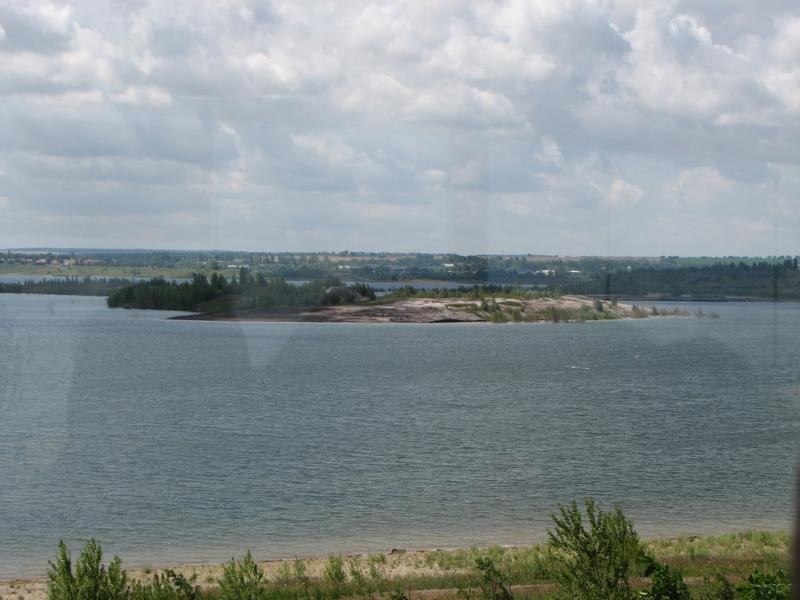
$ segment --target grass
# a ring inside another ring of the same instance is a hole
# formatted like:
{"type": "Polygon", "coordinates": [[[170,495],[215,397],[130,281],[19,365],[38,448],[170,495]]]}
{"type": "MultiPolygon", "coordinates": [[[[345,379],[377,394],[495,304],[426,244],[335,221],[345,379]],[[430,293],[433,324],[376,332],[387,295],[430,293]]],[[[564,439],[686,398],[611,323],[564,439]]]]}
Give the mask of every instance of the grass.
{"type": "MultiPolygon", "coordinates": [[[[74,265],[70,266],[56,265],[7,264],[0,264],[0,275],[10,274],[44,276],[50,275],[64,277],[83,277],[88,276],[106,278],[151,278],[155,277],[174,278],[190,278],[197,269],[185,268],[158,267],[144,266],[112,266],[90,265],[74,265]]],[[[228,270],[221,270],[220,273],[229,274],[228,270]]]]}
{"type": "MultiPolygon", "coordinates": [[[[291,560],[255,565],[250,563],[244,576],[235,569],[241,569],[241,563],[227,563],[222,573],[214,572],[199,579],[196,573],[177,571],[199,586],[197,598],[231,598],[231,593],[225,590],[225,577],[232,581],[250,578],[254,590],[264,588],[257,596],[273,600],[335,600],[341,598],[408,600],[465,597],[458,590],[479,590],[467,596],[481,599],[481,574],[475,567],[488,559],[516,600],[528,598],[556,598],[558,589],[555,582],[560,556],[545,544],[520,547],[491,547],[380,554],[347,557],[332,554],[327,560],[291,560]]],[[[698,599],[719,575],[738,585],[756,570],[768,573],[787,568],[791,536],[785,532],[754,531],[713,536],[693,536],[647,540],[642,542],[643,547],[656,561],[680,572],[690,589],[698,599]]],[[[631,579],[632,589],[639,590],[647,588],[650,582],[638,571],[631,579]]],[[[170,572],[151,569],[147,567],[139,577],[146,582],[170,572]]]]}
{"type": "Polygon", "coordinates": [[[712,576],[719,572],[734,577],[741,577],[756,569],[771,571],[779,568],[788,569],[788,556],[791,542],[790,535],[786,532],[775,532],[756,531],[715,536],[697,536],[652,540],[645,543],[656,558],[668,565],[679,568],[688,577],[697,577],[712,576]]]}
{"type": "MultiPolygon", "coordinates": [[[[669,566],[678,568],[688,577],[712,577],[719,573],[734,577],[746,575],[756,568],[771,571],[780,568],[787,568],[790,543],[790,535],[786,532],[755,531],[714,536],[692,536],[647,540],[642,543],[657,560],[669,566]]],[[[434,551],[415,555],[415,566],[436,569],[444,574],[468,571],[479,557],[488,556],[505,572],[513,584],[527,584],[551,581],[552,561],[545,544],[532,546],[507,548],[498,546],[441,551],[434,551]]]]}

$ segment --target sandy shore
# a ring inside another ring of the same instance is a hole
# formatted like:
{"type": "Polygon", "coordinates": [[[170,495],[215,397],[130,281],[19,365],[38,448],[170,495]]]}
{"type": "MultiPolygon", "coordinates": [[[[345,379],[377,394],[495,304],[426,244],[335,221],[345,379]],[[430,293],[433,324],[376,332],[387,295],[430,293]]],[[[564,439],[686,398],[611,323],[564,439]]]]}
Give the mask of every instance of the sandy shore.
{"type": "MultiPolygon", "coordinates": [[[[442,573],[442,569],[428,566],[425,560],[426,555],[436,550],[400,550],[394,549],[384,553],[383,573],[388,579],[412,576],[438,575],[442,573]]],[[[47,579],[43,578],[0,581],[0,595],[1,599],[47,600],[47,579]]],[[[213,586],[222,574],[223,564],[188,564],[170,568],[174,571],[188,577],[196,576],[195,584],[204,588],[213,586]]],[[[269,581],[281,580],[283,570],[293,568],[296,559],[278,559],[258,562],[269,581]]],[[[313,578],[323,578],[323,571],[328,559],[324,557],[301,558],[306,568],[307,577],[313,578]]],[[[131,578],[143,581],[150,581],[155,573],[164,570],[152,568],[127,569],[123,558],[123,567],[131,578]]],[[[365,554],[342,555],[347,560],[367,561],[369,556],[365,554]]],[[[76,549],[72,549],[73,561],[77,559],[80,552],[76,549]]],[[[106,565],[112,557],[104,556],[106,565]]]]}
{"type": "Polygon", "coordinates": [[[575,317],[580,314],[585,318],[625,318],[630,316],[633,306],[628,304],[611,305],[604,301],[602,312],[596,309],[593,298],[582,296],[564,296],[556,299],[492,298],[481,300],[426,298],[405,299],[383,304],[365,304],[262,310],[246,310],[223,313],[204,313],[174,317],[178,320],[290,322],[403,323],[423,323],[484,322],[492,320],[493,313],[510,322],[539,322],[552,320],[553,310],[564,315],[560,320],[580,320],[575,317]]]}
{"type": "MultiPolygon", "coordinates": [[[[415,600],[458,597],[452,576],[461,577],[474,572],[475,557],[491,555],[498,565],[511,569],[513,564],[524,568],[547,556],[546,544],[528,546],[493,546],[489,548],[460,548],[417,550],[392,549],[381,553],[343,555],[346,572],[352,569],[364,573],[375,567],[382,581],[403,581],[411,587],[409,598],[415,600]]],[[[791,535],[787,530],[769,530],[736,532],[697,536],[659,537],[643,541],[646,550],[658,560],[680,569],[691,567],[697,575],[715,576],[720,573],[739,581],[750,573],[755,564],[768,571],[785,567],[789,557],[791,535]]],[[[45,600],[47,595],[47,579],[0,581],[0,597],[4,600],[45,600]]],[[[223,570],[223,564],[185,564],[171,569],[195,581],[200,588],[215,588],[223,570]]],[[[295,567],[297,559],[258,561],[268,581],[279,584],[297,581],[295,567]]],[[[323,579],[328,557],[301,558],[304,574],[312,582],[323,579]]],[[[515,591],[525,592],[553,590],[553,584],[531,574],[530,579],[514,586],[515,591]]],[[[132,579],[148,582],[159,571],[149,568],[127,569],[123,559],[123,567],[132,579]]],[[[699,583],[699,577],[685,579],[688,583],[699,583]]],[[[73,548],[73,562],[80,552],[73,548]]],[[[103,560],[107,564],[111,557],[107,555],[103,560]]]]}

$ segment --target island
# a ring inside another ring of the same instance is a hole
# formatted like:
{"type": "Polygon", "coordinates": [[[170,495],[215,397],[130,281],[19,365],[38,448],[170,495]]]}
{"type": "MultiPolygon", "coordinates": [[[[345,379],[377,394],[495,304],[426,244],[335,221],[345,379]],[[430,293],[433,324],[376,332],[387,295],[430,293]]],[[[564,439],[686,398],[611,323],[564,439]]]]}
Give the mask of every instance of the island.
{"type": "Polygon", "coordinates": [[[268,278],[242,271],[237,278],[228,279],[215,273],[209,278],[202,274],[195,274],[191,281],[180,283],[157,278],[129,285],[115,291],[107,298],[109,307],[170,310],[194,313],[170,317],[182,320],[243,321],[284,321],[372,323],[479,323],[579,322],[667,315],[689,315],[683,310],[648,309],[599,297],[554,294],[532,289],[487,285],[446,289],[418,289],[408,285],[379,293],[365,283],[346,285],[335,279],[315,280],[293,285],[280,278],[268,278]]]}

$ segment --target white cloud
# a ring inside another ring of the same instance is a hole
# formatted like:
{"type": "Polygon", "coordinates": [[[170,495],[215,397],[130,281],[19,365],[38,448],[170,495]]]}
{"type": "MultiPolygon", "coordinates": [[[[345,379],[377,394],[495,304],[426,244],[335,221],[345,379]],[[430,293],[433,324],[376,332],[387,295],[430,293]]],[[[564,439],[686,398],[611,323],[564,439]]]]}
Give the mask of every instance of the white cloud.
{"type": "Polygon", "coordinates": [[[33,1],[0,5],[0,178],[5,222],[28,234],[28,245],[56,244],[56,223],[90,246],[102,230],[91,222],[111,227],[116,245],[135,245],[145,236],[164,236],[156,245],[208,247],[208,231],[239,247],[258,247],[265,238],[296,248],[354,246],[337,240],[357,241],[366,249],[441,249],[451,243],[520,251],[561,252],[677,253],[682,230],[680,211],[691,211],[708,231],[682,243],[698,251],[734,245],[726,253],[757,252],[800,237],[800,219],[791,217],[800,184],[796,175],[800,153],[800,13],[790,1],[724,3],[515,0],[444,0],[440,2],[317,3],[192,0],[126,3],[33,1]],[[738,242],[713,223],[735,218],[755,225],[738,242]],[[619,229],[597,233],[600,217],[619,229]]]}
{"type": "Polygon", "coordinates": [[[731,182],[722,176],[716,169],[708,167],[699,167],[684,170],[680,173],[670,188],[670,192],[681,208],[696,208],[700,205],[716,200],[725,192],[731,188],[731,182]]]}
{"type": "Polygon", "coordinates": [[[172,105],[172,96],[165,89],[153,86],[149,87],[133,86],[128,88],[122,93],[115,94],[111,97],[116,101],[121,103],[137,105],[144,105],[156,107],[168,107],[172,105]]]}
{"type": "Polygon", "coordinates": [[[800,59],[800,17],[796,16],[788,17],[782,16],[776,19],[776,27],[775,36],[769,44],[769,48],[773,56],[782,63],[792,63],[796,64],[800,59]]]}
{"type": "Polygon", "coordinates": [[[619,74],[620,82],[636,101],[649,108],[681,116],[701,117],[715,114],[742,100],[735,97],[746,82],[739,73],[748,69],[746,60],[736,54],[732,49],[714,42],[711,32],[692,17],[681,14],[671,16],[666,8],[639,8],[633,28],[623,35],[631,47],[631,52],[619,74]]]}
{"type": "Polygon", "coordinates": [[[644,195],[643,191],[638,187],[621,179],[617,178],[612,183],[607,193],[607,204],[613,208],[621,208],[630,206],[638,203],[644,195]]]}
{"type": "Polygon", "coordinates": [[[457,187],[475,187],[485,183],[485,165],[479,160],[471,160],[462,164],[456,165],[450,170],[449,179],[450,184],[457,187]]]}
{"type": "Polygon", "coordinates": [[[563,161],[563,158],[557,142],[551,136],[544,136],[541,141],[541,152],[535,153],[538,159],[543,162],[550,163],[557,166],[561,165],[563,161]]]}
{"type": "Polygon", "coordinates": [[[508,97],[495,91],[482,89],[462,84],[436,86],[423,90],[411,100],[405,112],[413,119],[455,126],[478,128],[517,128],[525,125],[525,119],[516,112],[514,105],[508,97]]]}

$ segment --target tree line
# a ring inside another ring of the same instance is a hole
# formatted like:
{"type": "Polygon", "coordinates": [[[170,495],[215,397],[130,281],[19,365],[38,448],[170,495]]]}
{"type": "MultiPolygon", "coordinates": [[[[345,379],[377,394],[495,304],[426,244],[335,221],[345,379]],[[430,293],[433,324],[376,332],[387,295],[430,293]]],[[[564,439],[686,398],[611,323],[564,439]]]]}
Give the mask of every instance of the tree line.
{"type": "Polygon", "coordinates": [[[0,293],[33,294],[72,295],[95,296],[107,296],[122,288],[134,284],[133,280],[124,278],[112,278],[68,277],[61,279],[55,279],[32,280],[15,283],[0,283],[0,293]]]}
{"type": "Polygon", "coordinates": [[[116,290],[108,297],[107,304],[111,307],[169,310],[197,312],[222,312],[234,310],[306,307],[343,304],[375,299],[374,290],[365,284],[345,286],[338,279],[332,278],[309,281],[299,285],[288,283],[284,278],[271,278],[259,273],[254,275],[247,269],[241,268],[238,274],[228,279],[222,274],[212,273],[210,278],[201,273],[194,274],[191,281],[180,283],[159,278],[126,286],[116,290]]]}
{"type": "Polygon", "coordinates": [[[800,299],[800,273],[795,259],[785,261],[781,264],[772,264],[765,262],[750,264],[744,262],[669,269],[645,268],[615,271],[596,275],[590,282],[565,284],[564,288],[573,293],[596,295],[640,297],[650,295],[674,298],[689,297],[697,299],[719,299],[731,297],[751,297],[767,299],[800,299]]]}

